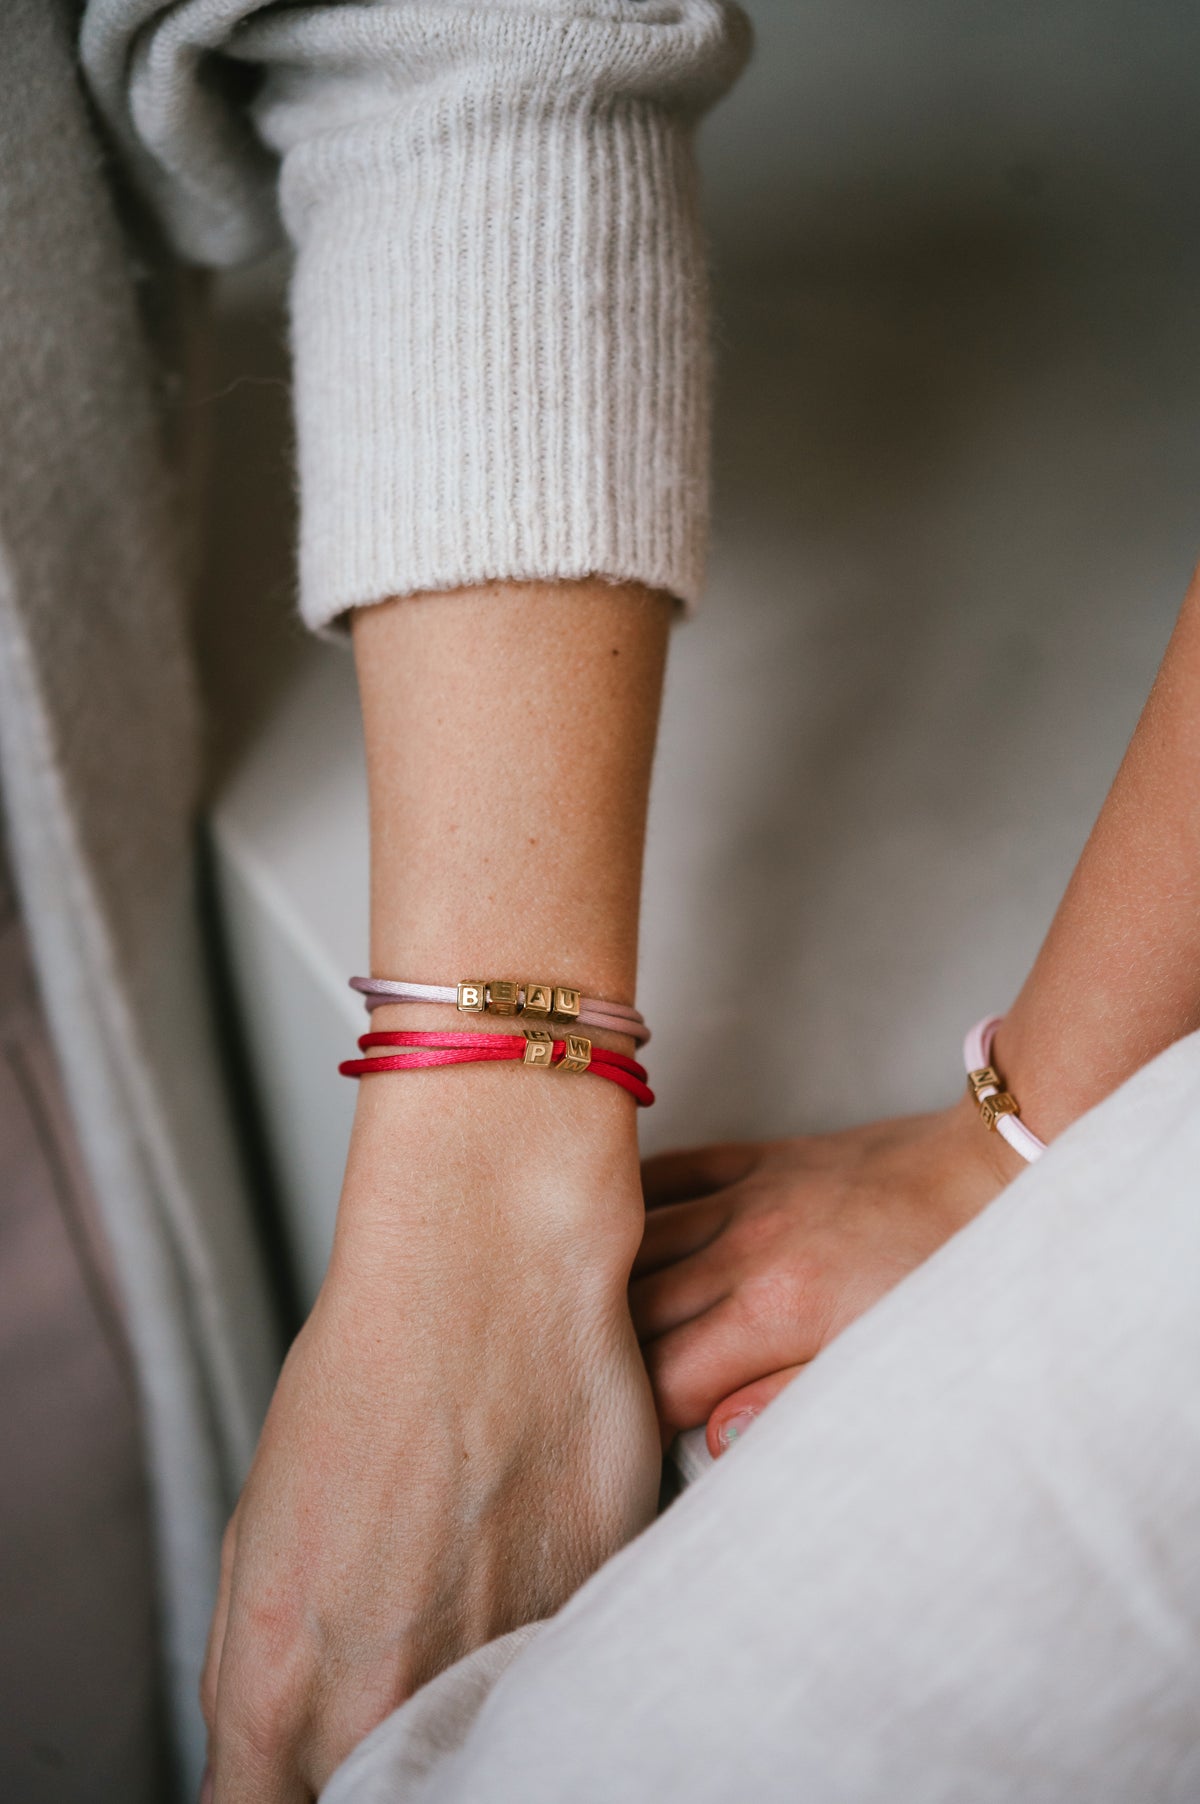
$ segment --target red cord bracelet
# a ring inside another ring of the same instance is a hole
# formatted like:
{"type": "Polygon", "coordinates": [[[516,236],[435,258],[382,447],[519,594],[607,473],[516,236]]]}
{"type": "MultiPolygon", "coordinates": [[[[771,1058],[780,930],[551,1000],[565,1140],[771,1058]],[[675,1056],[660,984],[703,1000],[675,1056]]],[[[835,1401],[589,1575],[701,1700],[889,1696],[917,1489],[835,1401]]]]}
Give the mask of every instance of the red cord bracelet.
{"type": "Polygon", "coordinates": [[[396,1049],[390,1056],[367,1056],[340,1063],[339,1074],[356,1078],[369,1074],[483,1062],[517,1062],[542,1070],[553,1068],[570,1072],[590,1072],[621,1086],[644,1108],[654,1103],[645,1068],[627,1055],[597,1048],[585,1036],[571,1035],[556,1041],[548,1031],[526,1029],[519,1035],[461,1032],[374,1032],[363,1035],[357,1043],[364,1055],[377,1046],[396,1049]]]}

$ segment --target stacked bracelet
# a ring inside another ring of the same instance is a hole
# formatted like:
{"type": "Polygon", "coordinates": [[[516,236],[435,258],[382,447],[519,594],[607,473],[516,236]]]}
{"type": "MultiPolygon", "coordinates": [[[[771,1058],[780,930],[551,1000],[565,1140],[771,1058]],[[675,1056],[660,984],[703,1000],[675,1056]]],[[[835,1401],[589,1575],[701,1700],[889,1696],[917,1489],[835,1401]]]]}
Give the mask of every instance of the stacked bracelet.
{"type": "Polygon", "coordinates": [[[584,997],[577,988],[531,980],[466,979],[455,985],[437,985],[367,977],[351,977],[350,986],[363,995],[368,1011],[395,1002],[451,1004],[463,1013],[489,1013],[501,1016],[521,1015],[536,1019],[570,1021],[579,1025],[629,1035],[639,1046],[649,1041],[650,1033],[641,1014],[631,1005],[584,997]]]}
{"type": "Polygon", "coordinates": [[[977,1023],[965,1036],[963,1052],[969,1086],[985,1125],[991,1131],[997,1131],[1022,1158],[1032,1164],[1046,1151],[1046,1145],[1019,1120],[1019,1106],[990,1062],[991,1047],[1003,1017],[991,1016],[977,1023]]]}
{"type": "Polygon", "coordinates": [[[650,1106],[654,1100],[644,1067],[624,1054],[595,1048],[587,1037],[570,1033],[558,1041],[546,1030],[524,1028],[517,1036],[482,1032],[374,1032],[363,1035],[357,1045],[366,1056],[379,1046],[392,1049],[389,1054],[344,1061],[338,1068],[342,1075],[356,1077],[372,1074],[472,1063],[520,1061],[526,1067],[578,1073],[588,1072],[617,1084],[633,1096],[640,1107],[650,1106]]]}

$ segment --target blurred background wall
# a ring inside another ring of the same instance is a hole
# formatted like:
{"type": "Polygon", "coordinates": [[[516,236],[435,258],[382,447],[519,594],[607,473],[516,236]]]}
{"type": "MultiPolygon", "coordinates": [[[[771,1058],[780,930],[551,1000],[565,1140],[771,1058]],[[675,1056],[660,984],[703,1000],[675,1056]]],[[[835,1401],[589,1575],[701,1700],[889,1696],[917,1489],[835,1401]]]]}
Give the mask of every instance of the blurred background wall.
{"type": "MultiPolygon", "coordinates": [[[[750,0],[758,44],[753,66],[702,134],[719,363],[711,588],[700,618],[676,631],[652,810],[639,1001],[656,1027],[649,1060],[661,1103],[643,1122],[647,1150],[690,1139],[778,1134],[947,1101],[960,1085],[959,1039],[969,1020],[1009,1000],[1032,957],[1136,718],[1200,546],[1200,369],[1195,279],[1200,272],[1200,14],[1187,0],[974,0],[750,0]]],[[[203,404],[212,410],[215,450],[200,637],[214,711],[212,836],[222,935],[252,1067],[265,1146],[305,1297],[320,1281],[354,1095],[331,1071],[361,1020],[344,978],[366,964],[366,833],[352,671],[345,651],[307,639],[293,618],[292,505],[281,269],[225,282],[222,335],[203,404]]]]}

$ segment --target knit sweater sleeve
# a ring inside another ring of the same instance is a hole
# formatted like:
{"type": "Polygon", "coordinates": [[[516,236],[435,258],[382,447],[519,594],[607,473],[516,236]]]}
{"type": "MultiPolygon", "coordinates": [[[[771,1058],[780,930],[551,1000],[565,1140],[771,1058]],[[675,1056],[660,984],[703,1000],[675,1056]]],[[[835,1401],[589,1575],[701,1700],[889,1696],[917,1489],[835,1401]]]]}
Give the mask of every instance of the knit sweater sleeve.
{"type": "Polygon", "coordinates": [[[501,579],[599,577],[640,582],[694,604],[702,588],[707,524],[709,359],[705,259],[697,212],[692,136],[699,117],[736,77],[750,45],[746,16],[726,0],[390,0],[277,8],[248,0],[88,0],[80,39],[84,72],[116,144],[183,255],[225,265],[264,249],[283,226],[296,248],[291,300],[301,517],[301,611],[320,628],[351,607],[402,594],[501,579]]]}

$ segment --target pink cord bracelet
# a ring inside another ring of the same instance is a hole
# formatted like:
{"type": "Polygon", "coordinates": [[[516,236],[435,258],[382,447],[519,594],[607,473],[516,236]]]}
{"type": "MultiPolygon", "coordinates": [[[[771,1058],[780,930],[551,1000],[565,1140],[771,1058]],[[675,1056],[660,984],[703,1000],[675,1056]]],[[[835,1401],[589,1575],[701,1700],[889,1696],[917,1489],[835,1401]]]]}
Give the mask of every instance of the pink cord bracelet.
{"type": "Polygon", "coordinates": [[[1019,1120],[1019,1106],[990,1062],[992,1044],[1003,1017],[991,1016],[983,1019],[968,1031],[964,1041],[963,1054],[969,1085],[986,1127],[999,1133],[1026,1162],[1033,1163],[1046,1151],[1046,1145],[1019,1120]]]}
{"type": "Polygon", "coordinates": [[[579,990],[568,986],[525,980],[466,979],[454,986],[427,984],[370,977],[351,977],[349,985],[363,996],[368,1011],[392,1003],[436,1003],[456,1006],[461,1013],[489,1013],[502,1016],[522,1015],[533,1020],[557,1019],[630,1036],[640,1046],[652,1037],[642,1015],[631,1005],[580,996],[579,990]]]}

